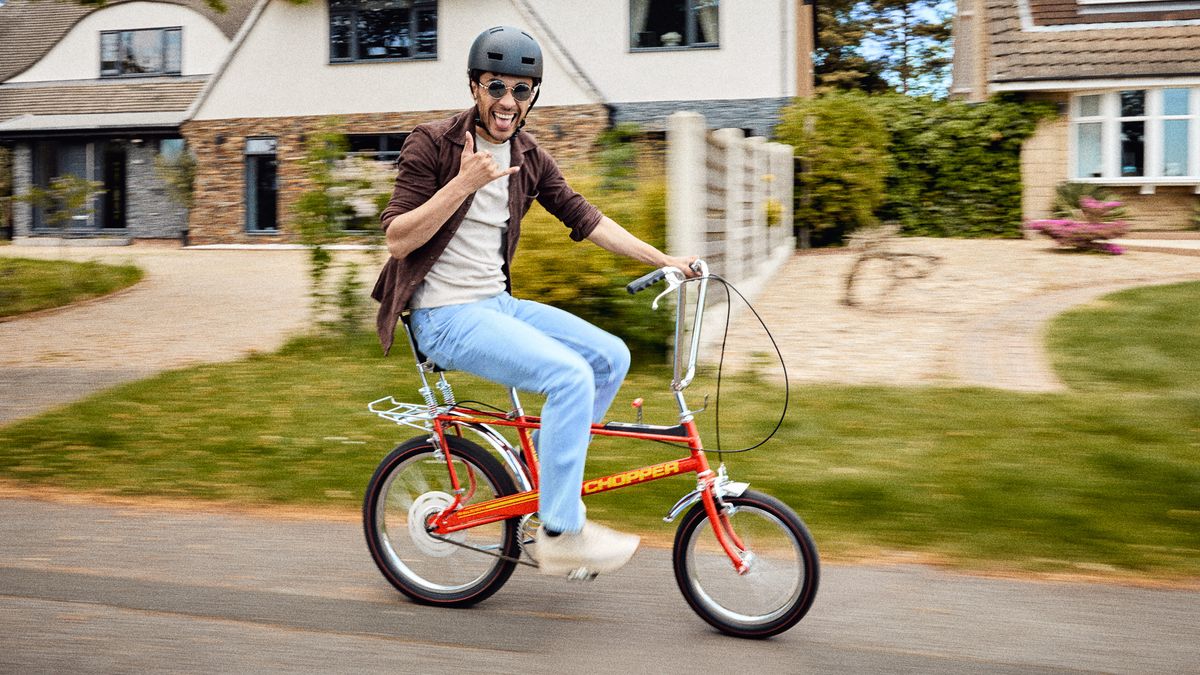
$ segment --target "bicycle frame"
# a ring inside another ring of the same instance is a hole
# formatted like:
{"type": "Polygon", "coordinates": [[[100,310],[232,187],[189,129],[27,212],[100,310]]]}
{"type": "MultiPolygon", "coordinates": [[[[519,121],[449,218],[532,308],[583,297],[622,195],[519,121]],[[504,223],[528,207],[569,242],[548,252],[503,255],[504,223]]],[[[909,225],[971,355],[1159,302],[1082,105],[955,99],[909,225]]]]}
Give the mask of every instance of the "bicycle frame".
{"type": "MultiPolygon", "coordinates": [[[[425,406],[401,403],[389,396],[370,403],[369,409],[383,418],[430,432],[430,438],[447,466],[455,498],[452,504],[431,519],[426,526],[429,533],[441,537],[470,528],[533,514],[538,510],[538,481],[537,458],[530,431],[541,428],[541,417],[526,415],[514,390],[510,390],[514,409],[509,413],[489,412],[458,406],[442,372],[436,385],[444,402],[438,404],[426,374],[437,371],[434,365],[417,357],[425,406]],[[455,467],[445,436],[448,431],[461,435],[465,428],[481,435],[500,453],[524,490],[518,493],[466,506],[477,488],[473,472],[464,484],[455,467]],[[493,427],[515,428],[522,449],[516,450],[493,427]]],[[[695,502],[702,501],[715,536],[737,573],[744,574],[749,568],[749,553],[729,523],[722,497],[739,496],[750,486],[729,480],[722,464],[715,472],[708,463],[694,418],[694,411],[689,409],[682,393],[694,377],[708,278],[707,266],[700,260],[700,289],[697,295],[686,369],[681,356],[685,332],[686,297],[684,276],[672,267],[659,270],[670,287],[653,300],[654,309],[665,295],[678,291],[673,389],[680,412],[680,423],[674,427],[615,422],[591,425],[591,435],[665,442],[688,446],[687,457],[584,480],[582,496],[624,488],[677,475],[695,473],[697,488],[676,502],[664,520],[669,523],[695,502]]],[[[409,330],[408,336],[414,355],[421,354],[409,330]]]]}

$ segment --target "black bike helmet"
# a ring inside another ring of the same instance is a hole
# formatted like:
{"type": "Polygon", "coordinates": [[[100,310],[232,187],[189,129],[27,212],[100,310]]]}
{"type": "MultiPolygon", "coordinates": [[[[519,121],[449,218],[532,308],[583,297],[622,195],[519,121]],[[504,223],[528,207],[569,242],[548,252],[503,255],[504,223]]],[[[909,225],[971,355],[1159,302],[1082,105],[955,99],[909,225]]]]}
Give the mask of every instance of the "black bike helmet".
{"type": "Polygon", "coordinates": [[[521,29],[507,26],[497,26],[484,31],[476,38],[471,47],[468,58],[468,69],[470,73],[485,72],[532,78],[535,85],[541,82],[543,70],[543,59],[540,47],[534,38],[521,29]]]}

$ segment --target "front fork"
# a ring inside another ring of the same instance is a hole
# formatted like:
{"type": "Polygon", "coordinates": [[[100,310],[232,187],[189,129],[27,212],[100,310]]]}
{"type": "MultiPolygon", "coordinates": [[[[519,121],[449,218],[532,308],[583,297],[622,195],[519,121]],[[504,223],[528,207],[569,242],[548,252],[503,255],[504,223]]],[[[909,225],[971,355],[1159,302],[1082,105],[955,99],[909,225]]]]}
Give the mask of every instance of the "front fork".
{"type": "Polygon", "coordinates": [[[735,482],[729,479],[722,463],[715,474],[710,470],[703,471],[698,476],[697,488],[677,502],[663,520],[668,523],[674,521],[679,514],[697,502],[702,502],[717,541],[728,556],[736,572],[740,575],[749,571],[752,555],[733,529],[729,517],[734,507],[724,501],[723,497],[740,496],[749,487],[749,483],[735,482]]]}

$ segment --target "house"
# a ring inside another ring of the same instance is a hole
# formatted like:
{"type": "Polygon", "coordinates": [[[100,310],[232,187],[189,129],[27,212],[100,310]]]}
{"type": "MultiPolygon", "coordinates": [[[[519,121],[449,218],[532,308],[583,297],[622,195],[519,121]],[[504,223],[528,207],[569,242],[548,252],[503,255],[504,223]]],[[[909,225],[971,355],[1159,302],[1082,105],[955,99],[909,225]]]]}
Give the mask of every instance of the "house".
{"type": "Polygon", "coordinates": [[[996,94],[1013,93],[1057,104],[1058,116],[1043,122],[1035,135],[1027,141],[1022,153],[1024,216],[1029,219],[1049,216],[1056,186],[1069,181],[1103,186],[1129,204],[1134,228],[1146,230],[1171,230],[1187,226],[1200,195],[1200,2],[1189,0],[962,0],[958,5],[951,95],[978,102],[996,94]]]}
{"type": "MultiPolygon", "coordinates": [[[[456,112],[470,105],[465,65],[469,44],[482,29],[501,24],[522,26],[541,43],[546,60],[544,86],[526,128],[565,165],[586,158],[599,133],[619,122],[634,122],[651,132],[662,132],[668,114],[685,108],[703,113],[712,127],[738,127],[760,135],[770,133],[780,108],[810,86],[811,7],[802,0],[722,4],[717,0],[596,0],[585,4],[541,0],[334,0],[231,2],[228,14],[215,15],[199,0],[114,1],[100,9],[35,0],[11,0],[0,8],[0,25],[15,14],[27,35],[39,32],[35,22],[52,20],[54,36],[24,50],[23,69],[0,70],[0,139],[15,146],[14,187],[43,182],[56,171],[86,172],[115,186],[124,170],[128,196],[123,218],[109,217],[107,201],[94,218],[103,230],[129,229],[129,236],[174,236],[185,230],[191,243],[290,242],[296,197],[310,187],[300,164],[307,136],[330,125],[348,137],[353,155],[387,164],[395,158],[406,135],[415,125],[456,112]],[[173,212],[144,217],[132,211],[136,192],[161,192],[147,173],[151,145],[158,152],[176,152],[181,138],[196,158],[194,204],[184,225],[173,212]],[[161,33],[161,67],[152,74],[120,70],[117,50],[154,41],[137,31],[152,30],[161,33]],[[51,93],[36,110],[19,100],[26,89],[64,90],[113,93],[113,103],[54,107],[51,93]],[[108,159],[111,145],[126,149],[126,164],[108,159]],[[85,163],[76,148],[90,142],[94,158],[85,163]],[[56,146],[42,148],[46,138],[73,138],[56,146]],[[41,159],[56,152],[57,165],[41,159]]],[[[15,212],[17,235],[38,233],[38,217],[29,208],[15,212]]]]}
{"type": "MultiPolygon", "coordinates": [[[[185,146],[180,128],[212,74],[222,62],[253,5],[252,0],[230,1],[227,12],[216,13],[200,0],[173,2],[113,2],[102,8],[42,0],[8,0],[0,4],[0,139],[12,148],[13,192],[20,195],[31,185],[46,186],[53,177],[68,174],[102,182],[104,192],[94,201],[92,213],[68,225],[72,235],[129,238],[179,237],[187,225],[187,211],[171,197],[155,167],[157,156],[178,156],[185,146]]],[[[49,223],[41,209],[17,202],[12,209],[15,234],[19,237],[48,232],[49,223]]]]}

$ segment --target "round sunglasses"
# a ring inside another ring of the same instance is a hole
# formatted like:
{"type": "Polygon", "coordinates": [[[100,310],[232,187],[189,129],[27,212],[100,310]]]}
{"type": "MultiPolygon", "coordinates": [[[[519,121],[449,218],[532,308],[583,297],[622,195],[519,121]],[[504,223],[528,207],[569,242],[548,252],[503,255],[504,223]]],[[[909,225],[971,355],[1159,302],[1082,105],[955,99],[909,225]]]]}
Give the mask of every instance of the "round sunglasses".
{"type": "Polygon", "coordinates": [[[525,83],[519,83],[511,87],[507,86],[504,82],[498,79],[494,79],[486,84],[482,82],[478,82],[479,86],[484,87],[488,94],[494,99],[502,99],[508,91],[512,92],[513,97],[516,101],[523,102],[527,101],[531,98],[533,91],[532,87],[525,83]]]}

